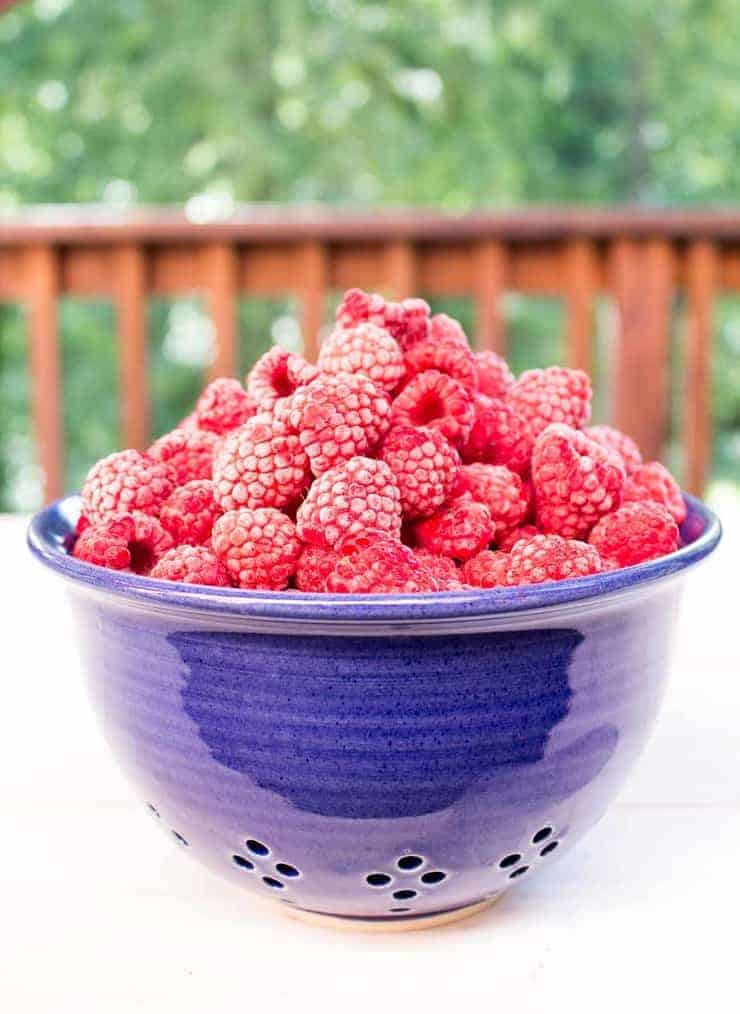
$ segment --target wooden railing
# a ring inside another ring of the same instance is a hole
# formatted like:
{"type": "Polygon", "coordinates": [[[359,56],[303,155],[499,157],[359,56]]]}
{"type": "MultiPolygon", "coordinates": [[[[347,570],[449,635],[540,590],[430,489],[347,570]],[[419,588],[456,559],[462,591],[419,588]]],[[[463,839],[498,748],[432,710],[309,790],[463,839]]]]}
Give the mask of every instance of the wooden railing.
{"type": "Polygon", "coordinates": [[[244,208],[228,221],[198,225],[175,211],[149,209],[118,215],[90,207],[33,208],[17,218],[0,222],[0,300],[22,301],[29,306],[29,363],[32,376],[34,425],[48,500],[61,493],[63,470],[58,302],[62,295],[109,298],[115,305],[119,346],[122,444],[145,447],[149,438],[149,399],[147,391],[147,300],[150,295],[202,292],[208,296],[217,338],[212,375],[235,373],[238,343],[237,304],[240,295],[296,295],[301,302],[306,355],[315,356],[317,332],[326,315],[328,292],[355,285],[402,297],[412,293],[428,296],[469,295],[476,302],[476,344],[506,352],[507,333],[502,296],[508,290],[563,298],[568,362],[588,370],[592,368],[595,299],[603,295],[612,297],[617,311],[614,360],[609,365],[613,422],[634,436],[651,458],[662,454],[669,426],[671,311],[676,293],[684,294],[682,438],[685,486],[698,492],[705,482],[711,447],[709,378],[715,297],[723,290],[740,290],[740,212],[685,213],[618,211],[540,211],[455,217],[416,213],[380,213],[369,216],[289,209],[244,208]]]}

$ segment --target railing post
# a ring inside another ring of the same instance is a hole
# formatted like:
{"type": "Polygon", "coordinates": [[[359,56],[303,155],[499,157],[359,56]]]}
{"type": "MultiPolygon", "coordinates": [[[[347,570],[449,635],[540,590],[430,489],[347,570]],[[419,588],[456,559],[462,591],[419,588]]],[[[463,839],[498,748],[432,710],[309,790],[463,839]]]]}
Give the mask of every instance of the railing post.
{"type": "Polygon", "coordinates": [[[394,241],[387,246],[385,256],[385,273],[387,277],[387,283],[394,299],[402,300],[416,294],[417,267],[415,253],[412,245],[408,241],[394,241]]]}
{"type": "Polygon", "coordinates": [[[710,464],[712,439],[711,426],[711,355],[718,266],[717,250],[710,241],[698,240],[689,245],[686,259],[687,317],[686,350],[686,414],[684,424],[686,456],[685,471],[685,486],[691,492],[700,494],[703,490],[710,464]]]}
{"type": "Polygon", "coordinates": [[[211,315],[215,333],[215,354],[209,373],[211,379],[222,376],[235,376],[238,371],[238,302],[237,255],[233,245],[225,242],[214,242],[204,248],[206,282],[211,315]]]}
{"type": "Polygon", "coordinates": [[[325,314],[328,268],[328,258],[326,248],[322,243],[311,241],[303,245],[301,253],[302,287],[301,297],[302,315],[302,322],[301,326],[303,338],[304,356],[310,361],[314,363],[318,355],[319,333],[325,314]]]}
{"type": "Polygon", "coordinates": [[[478,244],[474,254],[474,276],[476,311],[476,345],[482,349],[490,349],[505,356],[506,348],[505,323],[502,312],[502,300],[506,284],[507,254],[504,245],[497,240],[484,240],[478,244]]]}
{"type": "Polygon", "coordinates": [[[596,265],[596,255],[593,242],[583,238],[577,238],[567,244],[564,250],[564,272],[566,280],[565,300],[566,304],[567,355],[569,365],[574,368],[579,368],[590,374],[593,366],[594,310],[594,303],[597,289],[596,265]]]}
{"type": "Polygon", "coordinates": [[[33,416],[39,461],[44,475],[44,501],[48,502],[62,496],[64,471],[61,372],[58,326],[59,273],[58,252],[50,245],[40,245],[29,248],[26,263],[26,290],[29,294],[30,314],[29,329],[33,416]]]}
{"type": "Polygon", "coordinates": [[[148,376],[147,277],[145,254],[138,244],[124,244],[115,250],[116,290],[116,309],[119,349],[121,404],[121,424],[124,446],[142,449],[148,445],[150,434],[150,410],[148,376]]]}

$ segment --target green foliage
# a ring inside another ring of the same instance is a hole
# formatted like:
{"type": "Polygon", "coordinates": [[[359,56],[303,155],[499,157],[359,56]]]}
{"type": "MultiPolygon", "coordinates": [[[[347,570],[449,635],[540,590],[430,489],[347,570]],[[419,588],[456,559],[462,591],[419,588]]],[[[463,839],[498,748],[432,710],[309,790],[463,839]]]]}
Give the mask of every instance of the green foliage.
{"type": "MultiPolygon", "coordinates": [[[[25,202],[185,203],[194,218],[227,212],[235,201],[323,201],[345,205],[418,204],[454,210],[535,202],[639,202],[708,205],[735,202],[740,194],[740,49],[740,9],[735,0],[630,0],[606,5],[584,0],[377,0],[281,0],[249,4],[226,0],[34,0],[0,16],[0,209],[25,202]]],[[[93,430],[84,434],[86,397],[114,378],[110,310],[102,307],[68,308],[63,326],[68,378],[75,386],[65,418],[71,443],[69,483],[76,483],[81,460],[116,442],[113,400],[93,430]]],[[[154,376],[158,430],[174,423],[198,384],[203,366],[174,362],[162,354],[167,333],[188,325],[186,313],[161,304],[152,308],[154,376]]],[[[17,310],[0,311],[2,345],[2,466],[17,475],[27,430],[18,371],[23,367],[17,310]]],[[[559,309],[541,300],[541,305],[510,304],[517,366],[556,359],[559,309]]],[[[718,338],[716,397],[720,427],[738,427],[737,334],[740,309],[727,307],[718,338]]],[[[264,308],[244,315],[245,349],[270,337],[264,308]]]]}

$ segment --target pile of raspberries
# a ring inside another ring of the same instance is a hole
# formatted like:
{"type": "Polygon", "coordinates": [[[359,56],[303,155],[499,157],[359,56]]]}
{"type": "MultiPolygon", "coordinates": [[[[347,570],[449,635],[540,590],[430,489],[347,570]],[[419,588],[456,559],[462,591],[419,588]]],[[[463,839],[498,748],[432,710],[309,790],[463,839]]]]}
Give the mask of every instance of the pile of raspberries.
{"type": "Polygon", "coordinates": [[[676,551],[686,508],[675,480],[659,462],[645,462],[631,437],[607,426],[589,426],[591,387],[585,372],[561,367],[528,370],[515,379],[502,358],[490,351],[473,352],[459,322],[444,314],[433,315],[421,298],[394,303],[354,288],[345,294],[315,366],[281,347],[273,347],[252,367],[244,387],[237,379],[217,378],[204,389],[192,414],[143,453],[130,449],[108,455],[92,468],[82,490],[83,508],[73,552],[79,560],[162,580],[248,589],[343,593],[424,593],[539,584],[633,565],[676,551]]]}

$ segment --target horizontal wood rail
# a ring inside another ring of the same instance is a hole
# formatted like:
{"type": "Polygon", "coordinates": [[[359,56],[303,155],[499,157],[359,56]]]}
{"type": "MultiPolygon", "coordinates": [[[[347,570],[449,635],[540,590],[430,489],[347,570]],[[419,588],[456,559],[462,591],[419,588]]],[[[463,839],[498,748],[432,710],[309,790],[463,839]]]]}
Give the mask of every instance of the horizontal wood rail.
{"type": "Polygon", "coordinates": [[[29,308],[29,360],[34,392],[34,423],[47,500],[63,492],[63,472],[58,305],[61,296],[108,298],[114,303],[118,328],[122,441],[127,446],[145,447],[149,438],[146,308],[149,295],[205,294],[215,326],[216,348],[212,376],[235,372],[238,346],[237,300],[243,296],[295,296],[301,303],[305,351],[315,357],[317,333],[326,315],[328,293],[351,286],[380,290],[392,296],[470,296],[476,308],[475,342],[480,346],[505,352],[507,339],[503,295],[510,291],[558,297],[564,302],[567,361],[588,370],[593,366],[596,299],[611,297],[617,314],[612,359],[609,365],[611,420],[632,434],[651,458],[663,454],[669,427],[671,315],[676,295],[684,297],[683,416],[684,486],[693,491],[702,491],[711,455],[710,382],[714,301],[722,291],[740,291],[740,212],[671,212],[555,210],[446,216],[416,212],[381,212],[361,215],[301,208],[242,207],[227,221],[201,223],[171,209],[140,209],[117,213],[91,206],[34,207],[15,217],[0,219],[0,301],[24,302],[29,308]]]}

